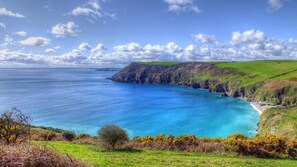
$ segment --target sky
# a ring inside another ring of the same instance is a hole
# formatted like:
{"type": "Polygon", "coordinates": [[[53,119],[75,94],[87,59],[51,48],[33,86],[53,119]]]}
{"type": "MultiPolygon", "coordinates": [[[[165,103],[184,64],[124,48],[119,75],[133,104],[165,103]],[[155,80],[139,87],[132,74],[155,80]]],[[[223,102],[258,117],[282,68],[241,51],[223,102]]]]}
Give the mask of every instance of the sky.
{"type": "Polygon", "coordinates": [[[15,0],[0,0],[0,67],[123,67],[131,62],[164,61],[247,61],[269,59],[297,59],[297,0],[291,0],[153,0],[15,0]]]}

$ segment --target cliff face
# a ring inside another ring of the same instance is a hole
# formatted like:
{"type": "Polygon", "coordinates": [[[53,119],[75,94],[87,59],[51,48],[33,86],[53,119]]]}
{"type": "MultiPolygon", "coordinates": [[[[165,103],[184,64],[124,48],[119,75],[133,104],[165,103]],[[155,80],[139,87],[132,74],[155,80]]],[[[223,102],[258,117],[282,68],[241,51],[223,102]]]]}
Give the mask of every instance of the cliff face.
{"type": "Polygon", "coordinates": [[[169,84],[189,86],[195,88],[202,88],[209,89],[216,92],[229,92],[229,88],[231,85],[227,82],[218,82],[220,81],[214,77],[218,76],[231,75],[240,74],[240,73],[230,69],[220,69],[216,67],[212,64],[191,62],[189,63],[182,63],[174,65],[154,65],[146,64],[132,63],[113,76],[111,79],[118,82],[124,82],[144,84],[169,84]],[[210,78],[200,78],[196,76],[202,76],[204,75],[210,75],[210,78]]]}

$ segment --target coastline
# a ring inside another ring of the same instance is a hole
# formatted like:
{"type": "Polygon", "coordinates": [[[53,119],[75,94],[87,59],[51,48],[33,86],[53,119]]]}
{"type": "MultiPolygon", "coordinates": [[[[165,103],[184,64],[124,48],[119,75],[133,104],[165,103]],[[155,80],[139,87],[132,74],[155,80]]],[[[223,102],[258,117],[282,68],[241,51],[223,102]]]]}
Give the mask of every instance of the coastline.
{"type": "Polygon", "coordinates": [[[265,109],[262,107],[261,106],[259,103],[255,102],[249,102],[249,103],[253,108],[253,109],[257,111],[260,116],[261,116],[261,115],[264,111],[265,109]]]}
{"type": "Polygon", "coordinates": [[[265,110],[271,108],[278,107],[280,106],[275,105],[263,104],[260,102],[252,101],[248,103],[250,103],[250,105],[259,113],[260,117],[261,115],[265,110]]]}

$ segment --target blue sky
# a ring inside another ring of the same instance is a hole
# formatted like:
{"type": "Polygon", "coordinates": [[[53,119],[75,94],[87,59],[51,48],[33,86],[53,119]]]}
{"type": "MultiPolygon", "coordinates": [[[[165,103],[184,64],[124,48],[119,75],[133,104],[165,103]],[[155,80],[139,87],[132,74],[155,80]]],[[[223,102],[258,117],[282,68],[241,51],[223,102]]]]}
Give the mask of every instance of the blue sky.
{"type": "Polygon", "coordinates": [[[90,67],[102,67],[123,66],[133,61],[222,61],[272,59],[297,59],[297,11],[297,1],[293,0],[168,0],[86,0],[82,1],[62,0],[0,0],[0,66],[5,67],[42,66],[63,67],[67,66],[90,67]]]}

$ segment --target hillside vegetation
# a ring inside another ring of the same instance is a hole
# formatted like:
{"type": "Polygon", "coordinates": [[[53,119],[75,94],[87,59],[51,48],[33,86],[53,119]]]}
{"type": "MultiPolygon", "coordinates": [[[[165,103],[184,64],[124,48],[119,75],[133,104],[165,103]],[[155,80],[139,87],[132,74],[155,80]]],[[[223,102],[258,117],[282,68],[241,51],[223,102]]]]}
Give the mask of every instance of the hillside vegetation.
{"type": "Polygon", "coordinates": [[[297,107],[291,107],[289,108],[271,108],[265,111],[261,116],[260,123],[259,121],[259,126],[258,135],[273,134],[280,135],[284,135],[288,137],[290,137],[297,136],[297,107]]]}
{"type": "Polygon", "coordinates": [[[46,145],[50,149],[60,153],[69,155],[81,160],[89,164],[97,166],[164,166],[220,166],[229,167],[258,166],[256,167],[283,166],[290,167],[296,166],[296,160],[282,159],[263,159],[247,156],[238,156],[234,154],[195,153],[191,152],[170,151],[144,150],[120,151],[108,151],[99,149],[93,145],[78,144],[63,142],[36,142],[36,144],[41,145],[46,145]]]}

